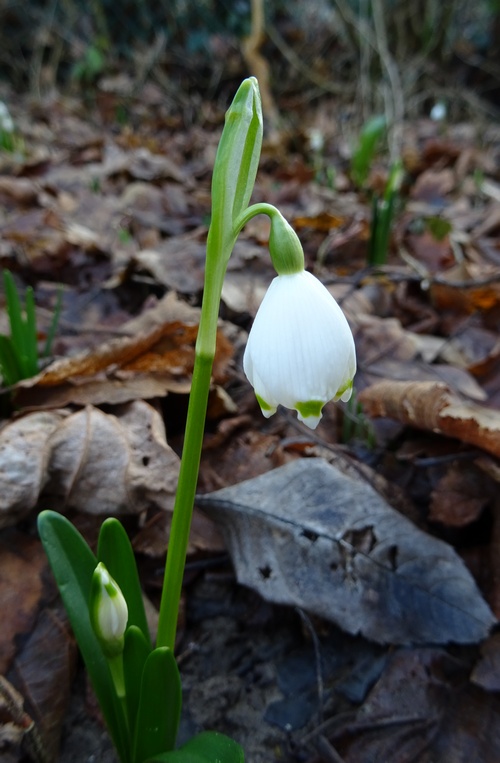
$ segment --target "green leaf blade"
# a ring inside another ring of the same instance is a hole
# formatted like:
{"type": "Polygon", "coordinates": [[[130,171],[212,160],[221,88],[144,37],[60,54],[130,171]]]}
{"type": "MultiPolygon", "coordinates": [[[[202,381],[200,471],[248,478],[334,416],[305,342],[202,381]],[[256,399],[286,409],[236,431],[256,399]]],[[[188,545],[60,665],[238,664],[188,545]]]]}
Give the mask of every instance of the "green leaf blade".
{"type": "Polygon", "coordinates": [[[150,653],[145,664],[142,677],[141,690],[136,722],[133,759],[134,763],[141,763],[147,759],[164,751],[173,750],[175,743],[180,717],[182,698],[182,690],[178,668],[172,651],[167,647],[159,647],[150,653]]]}
{"type": "Polygon", "coordinates": [[[72,627],[99,703],[122,763],[130,763],[130,747],[126,722],[120,701],[116,695],[107,661],[103,654],[90,622],[88,606],[92,576],[98,561],[81,535],[65,517],[53,511],[42,511],[38,518],[39,534],[53,572],[72,627]]]}
{"type": "Polygon", "coordinates": [[[102,524],[99,537],[97,555],[98,561],[103,562],[111,575],[119,586],[127,602],[129,615],[128,626],[137,626],[142,632],[150,650],[152,648],[142,595],[141,587],[134,554],[130,541],[122,524],[116,518],[108,518],[102,524]]]}
{"type": "Polygon", "coordinates": [[[206,731],[200,734],[190,740],[178,750],[160,753],[149,759],[144,763],[244,763],[244,752],[239,744],[225,735],[215,732],[206,731]]]}

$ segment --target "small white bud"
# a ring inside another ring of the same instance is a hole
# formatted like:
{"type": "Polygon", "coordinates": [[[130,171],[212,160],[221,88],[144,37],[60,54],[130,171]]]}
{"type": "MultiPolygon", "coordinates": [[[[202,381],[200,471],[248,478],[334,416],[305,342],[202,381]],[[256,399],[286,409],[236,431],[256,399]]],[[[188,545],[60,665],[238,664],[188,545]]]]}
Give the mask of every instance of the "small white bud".
{"type": "Polygon", "coordinates": [[[128,619],[128,611],[127,604],[121,590],[115,581],[110,575],[102,561],[97,565],[92,578],[90,605],[90,617],[93,628],[105,652],[106,656],[111,657],[115,656],[123,650],[124,635],[128,619]]]}

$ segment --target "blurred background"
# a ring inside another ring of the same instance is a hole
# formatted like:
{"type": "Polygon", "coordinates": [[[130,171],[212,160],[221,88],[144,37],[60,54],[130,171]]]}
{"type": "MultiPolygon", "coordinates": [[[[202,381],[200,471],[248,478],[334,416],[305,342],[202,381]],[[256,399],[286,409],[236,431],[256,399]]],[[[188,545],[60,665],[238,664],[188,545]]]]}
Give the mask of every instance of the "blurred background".
{"type": "Polygon", "coordinates": [[[334,97],[344,116],[362,125],[371,114],[384,112],[389,121],[431,113],[432,107],[445,108],[449,119],[467,118],[481,110],[494,116],[500,113],[500,0],[356,0],[266,0],[31,0],[2,0],[0,7],[0,80],[34,95],[46,95],[51,89],[86,90],[134,98],[146,82],[160,88],[166,109],[198,121],[197,108],[202,101],[220,98],[225,102],[239,80],[257,67],[268,67],[269,92],[264,95],[268,119],[275,120],[279,111],[293,111],[326,95],[334,97]]]}

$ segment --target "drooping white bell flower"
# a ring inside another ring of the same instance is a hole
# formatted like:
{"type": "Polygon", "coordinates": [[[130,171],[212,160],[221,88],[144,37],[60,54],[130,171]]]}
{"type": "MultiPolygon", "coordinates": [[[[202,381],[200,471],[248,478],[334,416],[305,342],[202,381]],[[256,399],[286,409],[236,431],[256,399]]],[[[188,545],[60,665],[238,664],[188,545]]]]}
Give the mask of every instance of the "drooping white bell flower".
{"type": "Polygon", "coordinates": [[[269,417],[275,412],[279,404],[297,411],[299,420],[314,430],[321,419],[323,406],[330,400],[347,400],[351,397],[356,364],[354,340],[345,316],[334,298],[317,278],[305,270],[289,274],[278,275],[272,282],[257,313],[250,333],[243,360],[244,371],[253,387],[264,417],[269,417]]]}

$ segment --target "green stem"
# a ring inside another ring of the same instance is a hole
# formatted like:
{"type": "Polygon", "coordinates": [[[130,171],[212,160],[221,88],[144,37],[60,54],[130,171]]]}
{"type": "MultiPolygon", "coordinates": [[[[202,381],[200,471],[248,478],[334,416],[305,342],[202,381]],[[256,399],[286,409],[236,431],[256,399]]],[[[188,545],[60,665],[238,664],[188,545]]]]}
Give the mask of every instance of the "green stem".
{"type": "Polygon", "coordinates": [[[174,649],[183,577],[200,463],[211,375],[216,346],[217,325],[223,281],[228,261],[238,234],[246,223],[255,215],[264,213],[270,216],[280,214],[271,204],[259,203],[247,208],[237,219],[230,237],[224,235],[225,226],[214,218],[208,235],[207,246],[205,285],[196,348],[191,389],[188,408],[184,442],[170,534],[158,624],[156,647],[165,646],[174,649]]]}
{"type": "Polygon", "coordinates": [[[236,220],[235,225],[235,235],[237,236],[243,228],[251,219],[259,214],[266,214],[271,218],[274,216],[281,216],[281,214],[277,208],[268,203],[260,202],[252,205],[245,209],[236,220]]]}
{"type": "Polygon", "coordinates": [[[185,435],[169,542],[158,624],[157,647],[164,646],[174,649],[183,576],[200,462],[211,375],[216,346],[217,325],[222,286],[226,265],[234,244],[223,246],[221,238],[214,233],[207,241],[207,252],[205,284],[196,348],[192,382],[187,415],[185,435]],[[219,257],[218,252],[226,249],[227,256],[219,257]]]}

